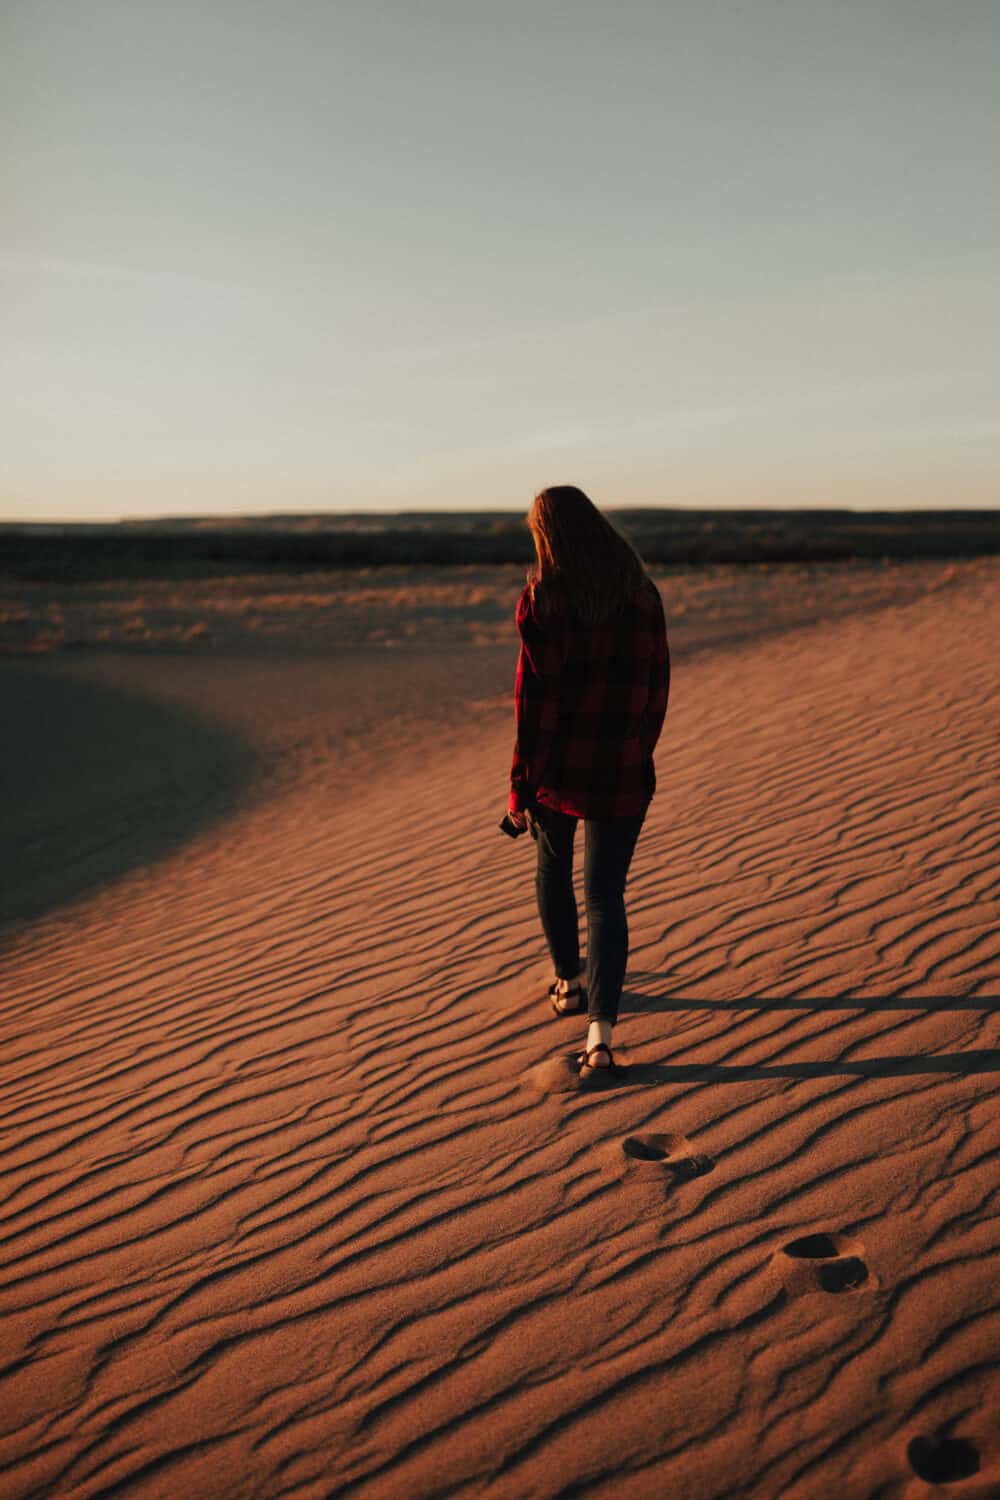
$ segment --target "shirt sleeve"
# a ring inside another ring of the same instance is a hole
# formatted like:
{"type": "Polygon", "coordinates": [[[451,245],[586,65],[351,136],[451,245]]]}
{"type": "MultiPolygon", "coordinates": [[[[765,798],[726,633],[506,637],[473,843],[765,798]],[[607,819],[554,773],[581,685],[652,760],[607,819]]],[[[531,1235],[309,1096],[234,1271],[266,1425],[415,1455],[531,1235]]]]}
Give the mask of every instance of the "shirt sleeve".
{"type": "Polygon", "coordinates": [[[539,622],[532,600],[530,588],[526,588],[519,601],[516,614],[520,643],[515,685],[515,710],[516,734],[511,771],[510,812],[520,812],[530,805],[540,784],[548,759],[558,721],[560,673],[565,660],[567,644],[565,629],[558,620],[539,622]]]}
{"type": "Polygon", "coordinates": [[[658,589],[651,584],[652,593],[656,600],[651,612],[650,667],[647,703],[643,718],[644,740],[644,750],[647,756],[651,756],[661,733],[669,698],[670,676],[670,662],[664,614],[658,589]]]}

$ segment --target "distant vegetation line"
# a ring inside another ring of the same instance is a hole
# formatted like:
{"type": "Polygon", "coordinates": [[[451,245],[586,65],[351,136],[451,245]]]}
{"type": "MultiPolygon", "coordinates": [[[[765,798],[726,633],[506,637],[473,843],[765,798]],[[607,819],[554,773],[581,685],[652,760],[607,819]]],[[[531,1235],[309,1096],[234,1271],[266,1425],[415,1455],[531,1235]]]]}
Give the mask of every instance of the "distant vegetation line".
{"type": "MultiPolygon", "coordinates": [[[[311,515],[79,525],[9,524],[0,526],[0,575],[26,580],[63,582],[144,577],[191,577],[271,570],[296,571],[400,565],[529,565],[533,551],[522,513],[410,513],[391,515],[311,515]]],[[[712,511],[635,509],[611,512],[648,564],[663,566],[811,562],[885,558],[900,559],[964,557],[1000,553],[1000,511],[881,512],[744,510],[712,511]]]]}

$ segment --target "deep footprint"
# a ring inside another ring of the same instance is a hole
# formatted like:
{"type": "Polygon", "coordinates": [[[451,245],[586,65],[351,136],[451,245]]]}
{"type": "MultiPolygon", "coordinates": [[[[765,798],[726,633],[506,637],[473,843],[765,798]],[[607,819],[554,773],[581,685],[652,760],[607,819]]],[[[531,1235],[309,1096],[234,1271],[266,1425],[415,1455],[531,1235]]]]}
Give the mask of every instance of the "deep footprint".
{"type": "Polygon", "coordinates": [[[835,1295],[873,1289],[875,1281],[863,1257],[860,1243],[842,1236],[824,1233],[816,1233],[793,1239],[773,1255],[772,1261],[787,1292],[798,1295],[820,1292],[835,1295]]]}
{"type": "Polygon", "coordinates": [[[830,1259],[842,1254],[846,1242],[840,1237],[835,1237],[829,1234],[820,1233],[797,1238],[784,1247],[784,1254],[796,1259],[830,1259]]]}
{"type": "Polygon", "coordinates": [[[634,1170],[649,1170],[660,1173],[666,1172],[677,1180],[689,1180],[712,1171],[716,1164],[713,1158],[703,1153],[696,1153],[685,1136],[677,1134],[645,1134],[626,1137],[623,1146],[627,1166],[634,1170]]]}
{"type": "Polygon", "coordinates": [[[867,1282],[869,1275],[868,1268],[859,1257],[851,1256],[822,1264],[818,1269],[820,1289],[835,1294],[856,1290],[867,1282]]]}
{"type": "Polygon", "coordinates": [[[916,1475],[930,1485],[940,1485],[963,1480],[979,1472],[979,1455],[975,1446],[966,1439],[937,1436],[933,1437],[916,1437],[908,1444],[907,1455],[911,1467],[916,1475]]]}

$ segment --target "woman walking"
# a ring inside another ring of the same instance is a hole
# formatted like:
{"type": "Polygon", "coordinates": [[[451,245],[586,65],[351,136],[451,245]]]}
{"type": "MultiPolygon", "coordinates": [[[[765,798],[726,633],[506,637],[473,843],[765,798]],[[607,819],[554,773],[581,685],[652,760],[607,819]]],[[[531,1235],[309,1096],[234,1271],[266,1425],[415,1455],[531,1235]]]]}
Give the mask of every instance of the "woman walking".
{"type": "Polygon", "coordinates": [[[637,554],[579,488],[559,485],[539,492],[527,517],[538,559],[516,608],[520,647],[515,689],[516,727],[508,816],[517,829],[529,827],[537,843],[536,891],[541,922],[556,973],[548,997],[557,1016],[587,1015],[589,1027],[580,1062],[580,1079],[617,1071],[611,1045],[626,968],[628,939],[624,894],[629,866],[655,784],[653,752],[662,727],[669,692],[669,657],[661,598],[637,554]],[[579,819],[585,824],[584,887],[587,922],[587,971],[581,971],[577,910],[572,877],[574,836],[579,819]]]}

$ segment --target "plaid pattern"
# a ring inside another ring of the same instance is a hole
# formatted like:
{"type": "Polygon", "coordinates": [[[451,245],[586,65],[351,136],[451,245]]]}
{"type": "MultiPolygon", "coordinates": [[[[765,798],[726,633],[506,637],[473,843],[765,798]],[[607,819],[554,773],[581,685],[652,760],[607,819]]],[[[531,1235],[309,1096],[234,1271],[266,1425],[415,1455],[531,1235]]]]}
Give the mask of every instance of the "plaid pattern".
{"type": "Polygon", "coordinates": [[[526,810],[534,802],[580,818],[600,820],[637,816],[644,811],[655,789],[653,754],[667,708],[670,668],[664,615],[657,587],[647,578],[633,606],[605,625],[584,627],[564,609],[543,611],[544,584],[524,588],[515,613],[521,642],[515,685],[516,736],[511,773],[510,811],[526,810]]]}

